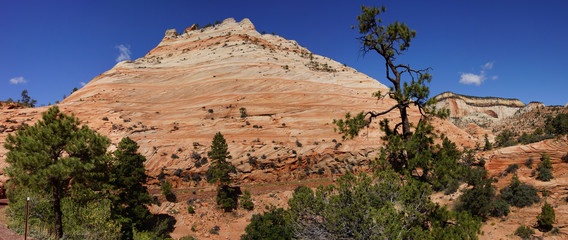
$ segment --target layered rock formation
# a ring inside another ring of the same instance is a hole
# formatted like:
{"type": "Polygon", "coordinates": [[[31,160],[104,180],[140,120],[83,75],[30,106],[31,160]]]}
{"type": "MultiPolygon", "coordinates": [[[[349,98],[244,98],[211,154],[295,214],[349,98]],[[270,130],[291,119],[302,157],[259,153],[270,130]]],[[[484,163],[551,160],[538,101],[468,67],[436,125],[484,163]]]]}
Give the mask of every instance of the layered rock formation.
{"type": "MultiPolygon", "coordinates": [[[[134,61],[123,61],[110,70],[98,76],[59,104],[63,112],[74,114],[92,128],[111,139],[115,144],[126,135],[138,142],[141,151],[147,158],[146,167],[153,178],[161,173],[178,180],[175,184],[186,186],[200,185],[209,164],[205,157],[213,136],[217,131],[225,135],[233,158],[232,162],[238,169],[236,176],[241,182],[260,181],[270,182],[343,173],[347,171],[364,169],[368,161],[376,156],[381,134],[376,123],[354,140],[341,142],[341,136],[333,131],[332,119],[343,117],[346,112],[359,112],[365,110],[385,110],[395,103],[392,99],[378,101],[370,95],[378,89],[387,90],[384,85],[365,75],[328,58],[314,54],[294,41],[270,34],[260,35],[248,19],[237,22],[231,18],[220,24],[202,29],[191,27],[179,34],[174,30],[168,30],[160,43],[145,56],[134,61]],[[246,114],[241,113],[241,108],[246,109],[246,114]]],[[[15,121],[13,131],[21,124],[33,124],[47,108],[18,109],[3,109],[0,121],[15,121]]],[[[468,134],[442,120],[440,130],[449,136],[454,136],[459,143],[472,146],[473,142],[468,134]]],[[[420,116],[416,109],[410,109],[410,116],[415,122],[420,116]]],[[[0,149],[0,167],[4,168],[5,148],[0,149]]],[[[7,131],[1,131],[0,144],[3,144],[7,131]]],[[[385,117],[396,118],[398,113],[393,112],[385,117]]]]}
{"type": "Polygon", "coordinates": [[[455,124],[462,127],[472,123],[484,127],[488,127],[491,123],[505,119],[506,119],[515,115],[527,112],[537,107],[544,106],[544,104],[536,102],[532,102],[526,105],[517,99],[510,99],[491,97],[478,97],[461,95],[450,92],[445,92],[436,96],[437,101],[436,108],[446,108],[450,110],[450,117],[455,124]]]}

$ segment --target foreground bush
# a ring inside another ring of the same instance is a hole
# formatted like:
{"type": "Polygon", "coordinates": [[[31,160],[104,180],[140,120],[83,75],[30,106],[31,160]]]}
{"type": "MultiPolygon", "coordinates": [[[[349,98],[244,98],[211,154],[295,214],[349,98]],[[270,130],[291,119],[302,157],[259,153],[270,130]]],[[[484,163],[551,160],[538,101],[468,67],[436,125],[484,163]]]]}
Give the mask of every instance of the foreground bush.
{"type": "Polygon", "coordinates": [[[290,226],[286,223],[285,216],[284,218],[285,213],[284,209],[280,208],[277,209],[273,208],[268,212],[261,214],[256,214],[252,216],[251,222],[245,229],[245,234],[240,237],[243,240],[270,239],[292,239],[292,230],[290,226]]]}
{"type": "Polygon", "coordinates": [[[456,238],[475,239],[480,227],[479,221],[473,219],[468,212],[452,212],[431,202],[429,197],[431,192],[429,185],[411,178],[404,179],[392,170],[388,169],[383,171],[376,177],[372,177],[362,174],[358,176],[347,174],[338,179],[337,184],[325,187],[321,186],[316,191],[304,186],[298,187],[289,201],[290,221],[292,225],[295,238],[306,239],[370,239],[374,238],[385,239],[415,239],[422,238],[441,239],[456,238]],[[429,224],[432,228],[423,228],[429,224]]]}

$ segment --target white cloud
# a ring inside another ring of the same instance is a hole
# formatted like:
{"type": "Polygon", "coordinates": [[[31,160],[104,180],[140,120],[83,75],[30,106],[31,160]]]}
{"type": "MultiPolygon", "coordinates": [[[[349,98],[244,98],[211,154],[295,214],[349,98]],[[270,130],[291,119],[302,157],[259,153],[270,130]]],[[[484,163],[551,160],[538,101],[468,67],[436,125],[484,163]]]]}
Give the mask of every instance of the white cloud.
{"type": "Polygon", "coordinates": [[[87,84],[84,82],[80,82],[81,87],[82,86],[85,86],[87,84]]]}
{"type": "Polygon", "coordinates": [[[20,76],[21,77],[16,77],[9,80],[11,84],[23,84],[27,83],[27,80],[20,76]]]}
{"type": "Polygon", "coordinates": [[[121,44],[115,47],[116,48],[119,50],[119,55],[116,59],[116,61],[117,63],[125,60],[129,60],[131,59],[130,56],[131,52],[130,50],[130,46],[127,46],[123,44],[121,44]]]}
{"type": "Polygon", "coordinates": [[[466,84],[474,84],[478,86],[484,81],[486,80],[486,77],[483,75],[482,74],[478,75],[471,73],[462,73],[460,78],[459,83],[466,84]]]}
{"type": "MultiPolygon", "coordinates": [[[[464,84],[473,84],[477,86],[480,86],[484,81],[488,79],[487,72],[487,70],[491,70],[494,66],[494,62],[488,62],[481,66],[481,69],[479,74],[469,73],[461,73],[459,83],[464,84]]],[[[498,78],[497,74],[489,77],[492,80],[497,80],[498,78]]]]}
{"type": "Polygon", "coordinates": [[[485,70],[491,70],[493,68],[494,62],[488,62],[482,66],[482,69],[485,70]]]}

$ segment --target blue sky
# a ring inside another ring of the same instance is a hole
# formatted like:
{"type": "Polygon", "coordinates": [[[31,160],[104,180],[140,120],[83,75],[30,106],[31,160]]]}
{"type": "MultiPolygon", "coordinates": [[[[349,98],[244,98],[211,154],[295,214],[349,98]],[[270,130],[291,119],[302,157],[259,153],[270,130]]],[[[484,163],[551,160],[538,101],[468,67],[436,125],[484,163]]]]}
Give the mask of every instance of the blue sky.
{"type": "Polygon", "coordinates": [[[39,104],[53,103],[98,75],[112,68],[118,59],[136,59],[143,56],[160,42],[166,29],[175,28],[181,31],[194,23],[202,25],[231,17],[238,21],[248,17],[259,31],[271,32],[296,41],[313,52],[346,64],[386,84],[384,66],[376,54],[360,55],[357,31],[350,28],[356,21],[361,5],[384,5],[388,8],[383,18],[386,22],[399,21],[405,22],[418,33],[409,50],[399,61],[417,68],[432,67],[433,80],[430,84],[432,95],[447,91],[470,95],[518,98],[524,102],[539,101],[549,105],[564,105],[568,100],[568,13],[568,1],[558,0],[529,1],[500,0],[496,1],[482,0],[411,1],[407,0],[363,1],[224,1],[139,1],[76,0],[63,1],[1,0],[0,9],[0,99],[19,99],[22,90],[27,89],[31,97],[38,100],[39,104]]]}

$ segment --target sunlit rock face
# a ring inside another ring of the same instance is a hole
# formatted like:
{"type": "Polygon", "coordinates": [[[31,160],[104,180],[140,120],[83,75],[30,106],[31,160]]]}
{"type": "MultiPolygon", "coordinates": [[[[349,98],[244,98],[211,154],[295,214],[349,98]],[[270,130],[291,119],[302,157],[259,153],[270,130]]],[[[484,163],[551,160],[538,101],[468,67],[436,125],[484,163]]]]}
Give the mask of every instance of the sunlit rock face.
{"type": "Polygon", "coordinates": [[[517,99],[511,99],[492,97],[478,97],[461,95],[450,92],[445,92],[436,96],[437,101],[436,108],[445,108],[450,110],[450,117],[455,124],[463,127],[469,124],[476,124],[483,127],[487,127],[494,122],[509,118],[517,114],[527,112],[537,107],[545,106],[542,103],[532,102],[526,105],[517,99]]]}

